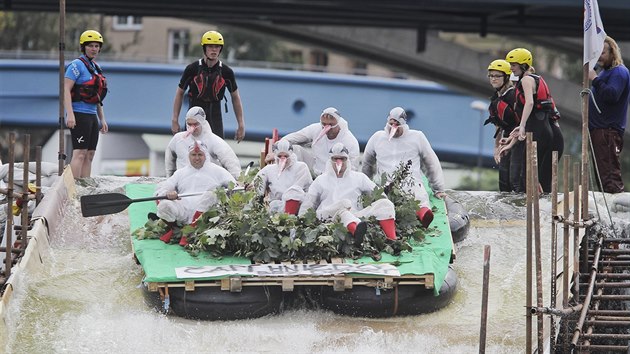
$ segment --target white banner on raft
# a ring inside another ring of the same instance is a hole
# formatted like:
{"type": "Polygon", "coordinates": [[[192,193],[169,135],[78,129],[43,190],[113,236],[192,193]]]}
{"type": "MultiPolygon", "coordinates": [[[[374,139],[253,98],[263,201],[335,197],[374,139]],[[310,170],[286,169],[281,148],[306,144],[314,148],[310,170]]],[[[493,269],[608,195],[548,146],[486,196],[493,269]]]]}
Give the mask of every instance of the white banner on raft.
{"type": "Polygon", "coordinates": [[[268,264],[264,265],[231,265],[192,267],[194,266],[175,268],[177,279],[214,277],[234,275],[266,277],[307,276],[325,276],[338,274],[355,273],[384,276],[400,276],[400,273],[396,267],[390,264],[268,264]]]}

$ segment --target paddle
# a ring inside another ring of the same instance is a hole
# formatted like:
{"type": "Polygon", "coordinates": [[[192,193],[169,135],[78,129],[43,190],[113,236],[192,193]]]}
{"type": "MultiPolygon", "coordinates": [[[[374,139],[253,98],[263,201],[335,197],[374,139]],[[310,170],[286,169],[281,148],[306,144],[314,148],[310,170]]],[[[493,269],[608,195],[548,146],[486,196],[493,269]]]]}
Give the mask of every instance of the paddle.
{"type": "MultiPolygon", "coordinates": [[[[107,194],[85,195],[80,198],[81,206],[82,216],[87,217],[112,214],[120,212],[126,209],[131,203],[167,199],[166,195],[151,197],[132,199],[123,194],[117,193],[105,193],[107,194]]],[[[204,194],[201,192],[197,193],[180,194],[178,197],[186,197],[204,194]]]]}

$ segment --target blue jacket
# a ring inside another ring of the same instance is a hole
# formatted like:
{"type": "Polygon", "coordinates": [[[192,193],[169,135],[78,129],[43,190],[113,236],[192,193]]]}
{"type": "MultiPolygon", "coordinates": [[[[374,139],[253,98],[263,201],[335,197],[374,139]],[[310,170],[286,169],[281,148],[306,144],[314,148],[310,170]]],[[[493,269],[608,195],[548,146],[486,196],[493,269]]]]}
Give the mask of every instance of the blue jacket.
{"type": "Polygon", "coordinates": [[[607,128],[612,128],[623,134],[625,130],[627,122],[627,114],[630,91],[630,74],[627,68],[623,64],[619,66],[604,70],[593,80],[591,89],[594,97],[602,113],[599,113],[590,99],[589,102],[589,130],[607,128]]]}

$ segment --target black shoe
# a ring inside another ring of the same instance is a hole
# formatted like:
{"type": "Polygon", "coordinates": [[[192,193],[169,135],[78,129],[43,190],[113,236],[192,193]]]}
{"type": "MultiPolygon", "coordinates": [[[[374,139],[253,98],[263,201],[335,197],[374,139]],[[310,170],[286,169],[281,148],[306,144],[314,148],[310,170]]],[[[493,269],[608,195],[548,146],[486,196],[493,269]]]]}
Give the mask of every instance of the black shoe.
{"type": "Polygon", "coordinates": [[[160,219],[157,215],[157,214],[153,212],[149,212],[147,216],[149,220],[156,221],[160,219]]]}
{"type": "Polygon", "coordinates": [[[362,244],[367,230],[367,223],[362,221],[357,224],[354,234],[354,244],[356,245],[360,245],[362,244]]]}

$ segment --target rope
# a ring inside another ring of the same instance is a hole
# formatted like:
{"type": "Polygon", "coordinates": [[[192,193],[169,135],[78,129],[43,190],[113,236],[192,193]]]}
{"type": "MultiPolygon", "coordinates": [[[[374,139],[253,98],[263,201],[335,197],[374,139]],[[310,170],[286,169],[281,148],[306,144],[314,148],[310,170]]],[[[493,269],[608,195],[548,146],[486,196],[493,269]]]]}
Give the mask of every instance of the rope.
{"type": "MultiPolygon", "coordinates": [[[[598,185],[601,186],[602,184],[597,162],[595,156],[592,141],[589,133],[588,138],[589,146],[594,167],[595,167],[595,176],[597,179],[598,185]]],[[[607,202],[606,197],[606,193],[602,191],[602,195],[607,215],[608,215],[615,238],[618,238],[614,224],[607,202]]],[[[595,203],[596,209],[597,214],[599,219],[602,220],[596,201],[595,203]]],[[[589,180],[594,187],[592,179],[594,178],[589,171],[589,176],[590,176],[589,180]]],[[[593,188],[590,188],[594,201],[595,201],[595,195],[593,188]]]]}
{"type": "Polygon", "coordinates": [[[583,89],[580,93],[581,96],[583,96],[587,93],[590,97],[598,113],[600,114],[602,113],[600,109],[597,104],[593,94],[589,87],[585,89],[583,89]]]}

